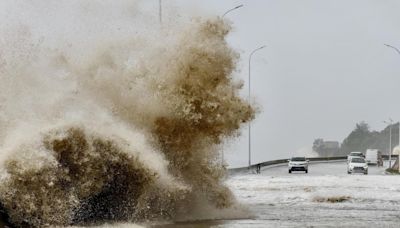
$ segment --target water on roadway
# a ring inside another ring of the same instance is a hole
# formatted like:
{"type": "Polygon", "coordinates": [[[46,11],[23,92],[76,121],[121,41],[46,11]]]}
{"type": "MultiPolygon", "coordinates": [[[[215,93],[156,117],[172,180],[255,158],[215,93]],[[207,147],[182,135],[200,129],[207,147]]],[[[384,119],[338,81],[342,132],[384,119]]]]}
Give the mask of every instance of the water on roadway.
{"type": "Polygon", "coordinates": [[[232,189],[242,206],[248,210],[244,218],[238,219],[175,223],[161,227],[272,227],[400,227],[400,176],[385,175],[383,167],[369,166],[369,175],[357,174],[347,175],[347,165],[345,161],[330,163],[320,163],[310,164],[308,174],[301,172],[295,172],[289,175],[286,164],[273,167],[265,167],[261,170],[261,174],[243,173],[229,177],[227,184],[232,189]],[[339,197],[347,200],[334,203],[324,201],[324,199],[333,199],[339,197]]]}

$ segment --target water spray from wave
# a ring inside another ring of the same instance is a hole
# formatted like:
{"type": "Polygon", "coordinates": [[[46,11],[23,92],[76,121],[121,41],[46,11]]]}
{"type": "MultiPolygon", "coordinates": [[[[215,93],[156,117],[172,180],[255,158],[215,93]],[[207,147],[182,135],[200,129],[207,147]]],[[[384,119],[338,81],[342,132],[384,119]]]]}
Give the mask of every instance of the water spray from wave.
{"type": "MultiPolygon", "coordinates": [[[[70,50],[46,48],[44,42],[34,45],[28,45],[30,55],[18,55],[18,51],[26,52],[27,48],[19,49],[18,44],[14,49],[0,53],[1,82],[0,101],[0,125],[2,129],[0,202],[11,223],[17,226],[33,226],[87,224],[100,224],[104,222],[139,221],[165,219],[176,220],[191,217],[206,205],[217,209],[230,208],[234,203],[234,196],[223,183],[225,172],[218,161],[218,145],[227,137],[236,136],[241,125],[254,117],[254,109],[237,95],[241,86],[232,79],[238,55],[226,44],[225,37],[230,29],[229,24],[218,18],[205,20],[199,19],[181,27],[172,27],[173,32],[158,34],[166,37],[163,45],[148,45],[147,40],[152,38],[144,34],[120,39],[97,42],[92,48],[71,54],[70,50]]],[[[29,40],[29,34],[27,39],[16,43],[25,47],[29,40]]]]}

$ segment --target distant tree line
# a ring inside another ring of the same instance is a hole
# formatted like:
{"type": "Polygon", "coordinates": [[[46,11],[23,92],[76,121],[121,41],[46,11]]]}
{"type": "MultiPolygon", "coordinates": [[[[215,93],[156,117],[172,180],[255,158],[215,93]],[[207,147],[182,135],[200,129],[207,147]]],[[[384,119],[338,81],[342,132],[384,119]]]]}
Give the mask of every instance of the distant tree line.
{"type": "Polygon", "coordinates": [[[340,147],[339,142],[335,141],[325,141],[321,138],[317,139],[315,139],[313,145],[313,150],[318,153],[319,156],[322,157],[338,156],[340,153],[340,147]]]}
{"type": "MultiPolygon", "coordinates": [[[[349,152],[356,151],[364,152],[368,149],[378,149],[385,154],[389,154],[389,137],[390,125],[381,131],[371,131],[369,125],[365,122],[361,122],[357,123],[354,129],[343,141],[339,146],[339,142],[330,141],[326,142],[319,138],[314,140],[313,146],[313,150],[321,156],[338,156],[347,155],[349,152]]],[[[399,123],[391,125],[392,129],[392,149],[399,144],[399,123]]]]}

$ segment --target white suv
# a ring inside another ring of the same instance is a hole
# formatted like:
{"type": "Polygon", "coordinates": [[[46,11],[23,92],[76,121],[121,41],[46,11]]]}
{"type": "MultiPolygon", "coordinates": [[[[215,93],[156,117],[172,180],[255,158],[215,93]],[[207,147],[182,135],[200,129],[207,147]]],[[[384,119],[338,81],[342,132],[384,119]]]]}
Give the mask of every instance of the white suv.
{"type": "Polygon", "coordinates": [[[305,173],[308,173],[308,165],[309,161],[308,159],[307,161],[305,157],[294,157],[289,160],[288,161],[288,172],[291,173],[293,171],[305,171],[305,173]]]}
{"type": "Polygon", "coordinates": [[[368,165],[364,158],[360,157],[353,157],[348,164],[348,166],[347,170],[348,174],[354,173],[357,172],[364,173],[366,176],[368,173],[368,165]]]}
{"type": "Polygon", "coordinates": [[[364,157],[363,153],[361,152],[352,152],[348,155],[347,156],[347,160],[348,164],[350,162],[352,158],[357,157],[364,157]]]}

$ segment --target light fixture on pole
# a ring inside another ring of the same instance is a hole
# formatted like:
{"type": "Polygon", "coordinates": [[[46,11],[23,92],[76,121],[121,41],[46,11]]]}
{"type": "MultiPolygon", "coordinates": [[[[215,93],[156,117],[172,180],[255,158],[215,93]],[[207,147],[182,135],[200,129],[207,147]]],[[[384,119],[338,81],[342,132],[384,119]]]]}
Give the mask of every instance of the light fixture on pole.
{"type": "MultiPolygon", "coordinates": [[[[255,52],[260,50],[266,47],[265,45],[262,46],[257,48],[253,50],[249,56],[249,64],[248,81],[248,100],[250,104],[251,90],[251,61],[252,57],[255,52]]],[[[248,168],[250,168],[251,164],[251,122],[249,122],[248,143],[248,168]]]]}
{"type": "Polygon", "coordinates": [[[397,48],[393,46],[388,44],[383,44],[386,46],[393,49],[399,54],[400,54],[400,50],[397,48]]]}
{"type": "Polygon", "coordinates": [[[240,8],[244,6],[242,3],[241,5],[239,5],[225,12],[222,16],[223,19],[225,15],[232,11],[240,8]]]}

